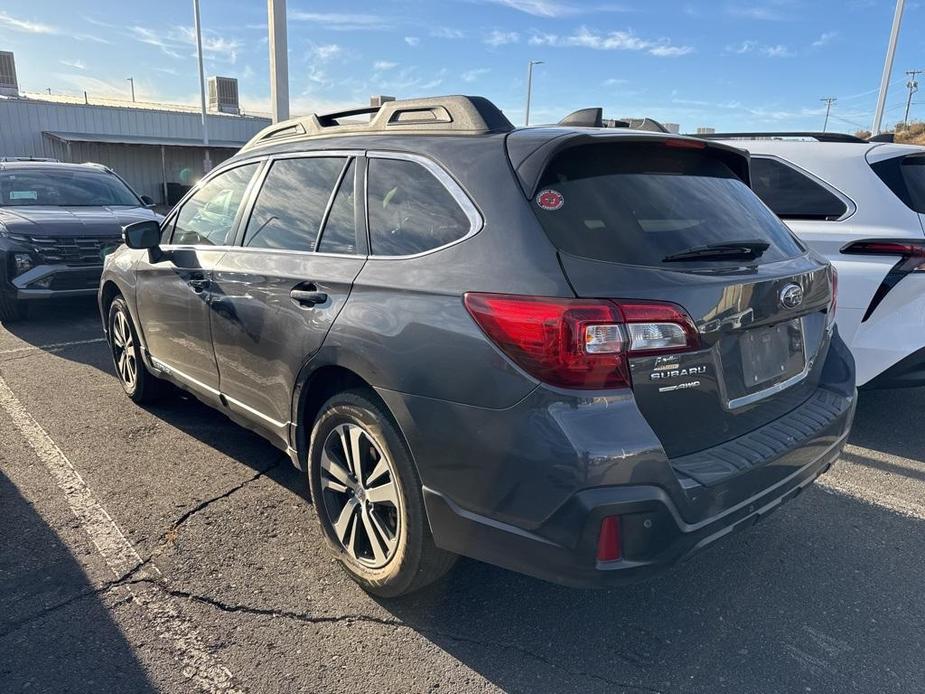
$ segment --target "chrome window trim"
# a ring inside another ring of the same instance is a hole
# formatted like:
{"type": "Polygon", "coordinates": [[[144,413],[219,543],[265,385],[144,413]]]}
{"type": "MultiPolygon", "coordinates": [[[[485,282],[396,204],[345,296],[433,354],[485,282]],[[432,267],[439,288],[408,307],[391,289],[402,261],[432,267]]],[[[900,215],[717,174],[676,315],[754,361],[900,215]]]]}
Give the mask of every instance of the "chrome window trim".
{"type": "Polygon", "coordinates": [[[759,153],[752,153],[750,159],[765,159],[772,160],[802,175],[818,185],[841,201],[846,207],[845,213],[835,220],[811,220],[799,218],[786,220],[781,219],[785,224],[789,221],[796,222],[808,222],[806,221],[829,223],[837,223],[847,220],[857,212],[857,205],[852,198],[816,175],[794,163],[778,155],[759,153]]]}
{"type": "Polygon", "coordinates": [[[164,245],[160,247],[164,250],[184,250],[238,252],[242,252],[258,254],[283,254],[288,255],[329,257],[334,258],[342,258],[365,259],[366,255],[354,254],[341,254],[307,251],[284,249],[253,248],[234,245],[211,246],[193,245],[164,245]]]}
{"type": "MultiPolygon", "coordinates": [[[[445,249],[467,240],[479,232],[484,226],[484,219],[475,205],[454,178],[432,159],[416,154],[401,152],[377,151],[368,151],[366,155],[367,159],[384,159],[409,161],[419,164],[434,176],[450,194],[463,211],[470,223],[470,230],[461,237],[443,245],[414,254],[402,255],[374,255],[370,239],[369,260],[401,260],[419,258],[445,249]]],[[[369,230],[368,182],[369,169],[367,166],[363,187],[367,202],[366,209],[366,220],[367,234],[369,230]]]]}

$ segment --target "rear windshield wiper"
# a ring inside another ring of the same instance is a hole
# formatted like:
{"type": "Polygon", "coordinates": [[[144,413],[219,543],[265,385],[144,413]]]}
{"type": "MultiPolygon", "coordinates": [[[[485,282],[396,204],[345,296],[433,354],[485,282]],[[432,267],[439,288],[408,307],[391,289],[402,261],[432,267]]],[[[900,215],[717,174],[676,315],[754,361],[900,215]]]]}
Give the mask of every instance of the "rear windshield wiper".
{"type": "Polygon", "coordinates": [[[759,240],[742,240],[694,247],[663,257],[662,262],[677,262],[691,260],[716,259],[745,259],[749,260],[757,258],[771,246],[768,242],[759,240]]]}

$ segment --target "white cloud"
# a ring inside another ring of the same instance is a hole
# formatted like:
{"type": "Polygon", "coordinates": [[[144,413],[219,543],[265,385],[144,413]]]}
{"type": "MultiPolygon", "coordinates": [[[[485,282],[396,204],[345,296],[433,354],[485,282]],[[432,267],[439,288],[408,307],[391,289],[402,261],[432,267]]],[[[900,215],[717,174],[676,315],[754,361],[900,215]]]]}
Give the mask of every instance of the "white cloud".
{"type": "Polygon", "coordinates": [[[608,78],[602,82],[602,86],[617,86],[629,83],[629,80],[625,79],[615,78],[608,78]]]}
{"type": "Polygon", "coordinates": [[[746,19],[761,21],[786,21],[794,18],[795,14],[791,0],[772,0],[762,5],[751,4],[743,5],[727,5],[726,13],[731,16],[746,19]]]}
{"type": "Polygon", "coordinates": [[[422,76],[417,67],[408,67],[395,72],[391,72],[386,76],[380,77],[373,88],[377,90],[381,89],[383,93],[399,93],[416,92],[420,94],[434,89],[443,83],[447,73],[447,69],[442,69],[432,77],[422,76]]]}
{"type": "Polygon", "coordinates": [[[552,18],[575,14],[577,9],[569,5],[551,0],[486,0],[487,2],[504,6],[534,16],[552,18]]]}
{"type": "Polygon", "coordinates": [[[475,68],[462,73],[461,78],[464,82],[471,83],[477,81],[481,77],[491,72],[489,68],[475,68]]]}
{"type": "Polygon", "coordinates": [[[515,32],[505,32],[494,30],[483,36],[483,43],[495,47],[509,44],[518,43],[520,39],[519,33],[515,32]]]}
{"type": "MultiPolygon", "coordinates": [[[[175,26],[163,32],[159,32],[147,27],[136,25],[128,27],[131,34],[137,41],[157,47],[165,54],[176,59],[185,59],[189,54],[190,47],[195,48],[196,38],[194,28],[187,26],[175,26]]],[[[238,52],[242,45],[240,41],[223,37],[212,31],[203,32],[202,43],[204,56],[211,59],[223,60],[232,63],[236,62],[238,52]]]]}
{"type": "Polygon", "coordinates": [[[384,71],[393,69],[397,67],[399,63],[383,60],[379,60],[381,61],[376,61],[373,65],[374,70],[379,71],[384,71]]]}
{"type": "Polygon", "coordinates": [[[390,23],[384,18],[376,14],[355,13],[311,12],[299,11],[289,11],[288,20],[317,24],[326,29],[340,31],[384,30],[390,27],[390,23]]]}
{"type": "Polygon", "coordinates": [[[769,45],[753,40],[745,40],[738,44],[727,46],[726,52],[741,55],[753,53],[773,58],[793,57],[796,53],[787,46],[782,44],[769,45]]]}
{"type": "Polygon", "coordinates": [[[446,27],[436,27],[430,31],[430,36],[437,38],[450,39],[460,39],[465,38],[465,34],[462,30],[446,27]]]}
{"type": "Polygon", "coordinates": [[[405,43],[409,46],[414,47],[418,46],[420,43],[420,38],[415,36],[405,36],[404,39],[405,43]]]}
{"type": "Polygon", "coordinates": [[[838,32],[834,31],[829,32],[825,32],[820,35],[819,38],[812,43],[812,47],[819,48],[827,45],[833,41],[838,35],[838,32]]]}
{"type": "Polygon", "coordinates": [[[563,47],[579,47],[597,50],[615,50],[644,51],[654,56],[661,57],[675,57],[685,55],[693,52],[695,48],[688,46],[675,46],[667,39],[650,40],[640,37],[629,31],[615,31],[604,34],[592,30],[586,27],[582,27],[570,35],[562,35],[547,33],[536,33],[530,38],[529,43],[536,46],[563,47]]]}
{"type": "Polygon", "coordinates": [[[327,62],[338,56],[342,53],[342,48],[337,44],[324,44],[326,45],[311,44],[309,47],[309,56],[310,58],[319,62],[327,62]]]}
{"type": "Polygon", "coordinates": [[[0,26],[19,32],[37,34],[57,34],[61,33],[58,28],[50,25],[14,17],[5,12],[0,11],[0,26]]]}
{"type": "Polygon", "coordinates": [[[74,68],[80,70],[86,70],[86,65],[82,61],[78,60],[60,60],[59,62],[63,65],[74,68]]]}

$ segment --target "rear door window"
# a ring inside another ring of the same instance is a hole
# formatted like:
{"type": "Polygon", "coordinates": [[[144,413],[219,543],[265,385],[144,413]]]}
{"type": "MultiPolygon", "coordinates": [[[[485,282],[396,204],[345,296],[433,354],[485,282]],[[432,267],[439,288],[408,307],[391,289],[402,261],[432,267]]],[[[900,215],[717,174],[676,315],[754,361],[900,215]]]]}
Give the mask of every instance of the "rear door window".
{"type": "Polygon", "coordinates": [[[839,197],[811,178],[784,163],[765,157],[752,157],[751,162],[751,186],[756,193],[781,219],[800,220],[836,220],[843,216],[848,210],[847,206],[839,197]]]}
{"type": "Polygon", "coordinates": [[[351,160],[343,176],[329,213],[318,248],[318,252],[338,254],[355,254],[357,250],[356,242],[355,201],[354,189],[355,185],[355,160],[351,160]]]}
{"type": "Polygon", "coordinates": [[[274,161],[265,179],[253,208],[244,236],[244,246],[269,249],[307,251],[313,251],[326,210],[341,172],[346,164],[346,159],[339,157],[306,157],[281,159],[274,161]]]}
{"type": "Polygon", "coordinates": [[[555,157],[545,172],[532,206],[553,244],[564,252],[594,259],[644,266],[672,267],[665,258],[696,247],[748,240],[766,242],[770,245],[756,262],[770,262],[798,256],[803,250],[784,224],[769,211],[741,179],[723,162],[706,151],[668,148],[660,143],[590,144],[569,149],[555,157]]]}
{"type": "Polygon", "coordinates": [[[419,163],[406,160],[371,158],[368,165],[367,203],[371,254],[383,256],[401,256],[417,254],[446,245],[467,235],[471,228],[471,221],[448,189],[429,171],[419,163]]]}
{"type": "Polygon", "coordinates": [[[872,164],[873,169],[881,179],[904,204],[920,214],[925,214],[925,154],[900,157],[895,157],[872,164]]]}

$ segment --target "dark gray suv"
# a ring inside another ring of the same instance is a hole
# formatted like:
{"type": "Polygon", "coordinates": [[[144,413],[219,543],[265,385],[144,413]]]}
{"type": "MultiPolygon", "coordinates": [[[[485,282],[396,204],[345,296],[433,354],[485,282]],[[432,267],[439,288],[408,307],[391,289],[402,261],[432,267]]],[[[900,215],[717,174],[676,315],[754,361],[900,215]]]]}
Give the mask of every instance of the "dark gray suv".
{"type": "Polygon", "coordinates": [[[738,528],[749,526],[795,496],[835,461],[845,442],[855,407],[854,362],[834,327],[835,275],[828,265],[799,242],[748,188],[748,155],[728,146],[659,133],[588,127],[514,128],[494,105],[479,97],[445,97],[386,103],[381,107],[305,118],[270,126],[193,189],[160,226],[147,222],[125,228],[126,246],[107,258],[99,300],[119,379],[131,399],[142,403],[172,382],[270,440],[306,472],[319,521],[330,549],[363,588],[386,597],[407,593],[441,576],[459,554],[570,585],[607,585],[650,575],[738,528]]]}

